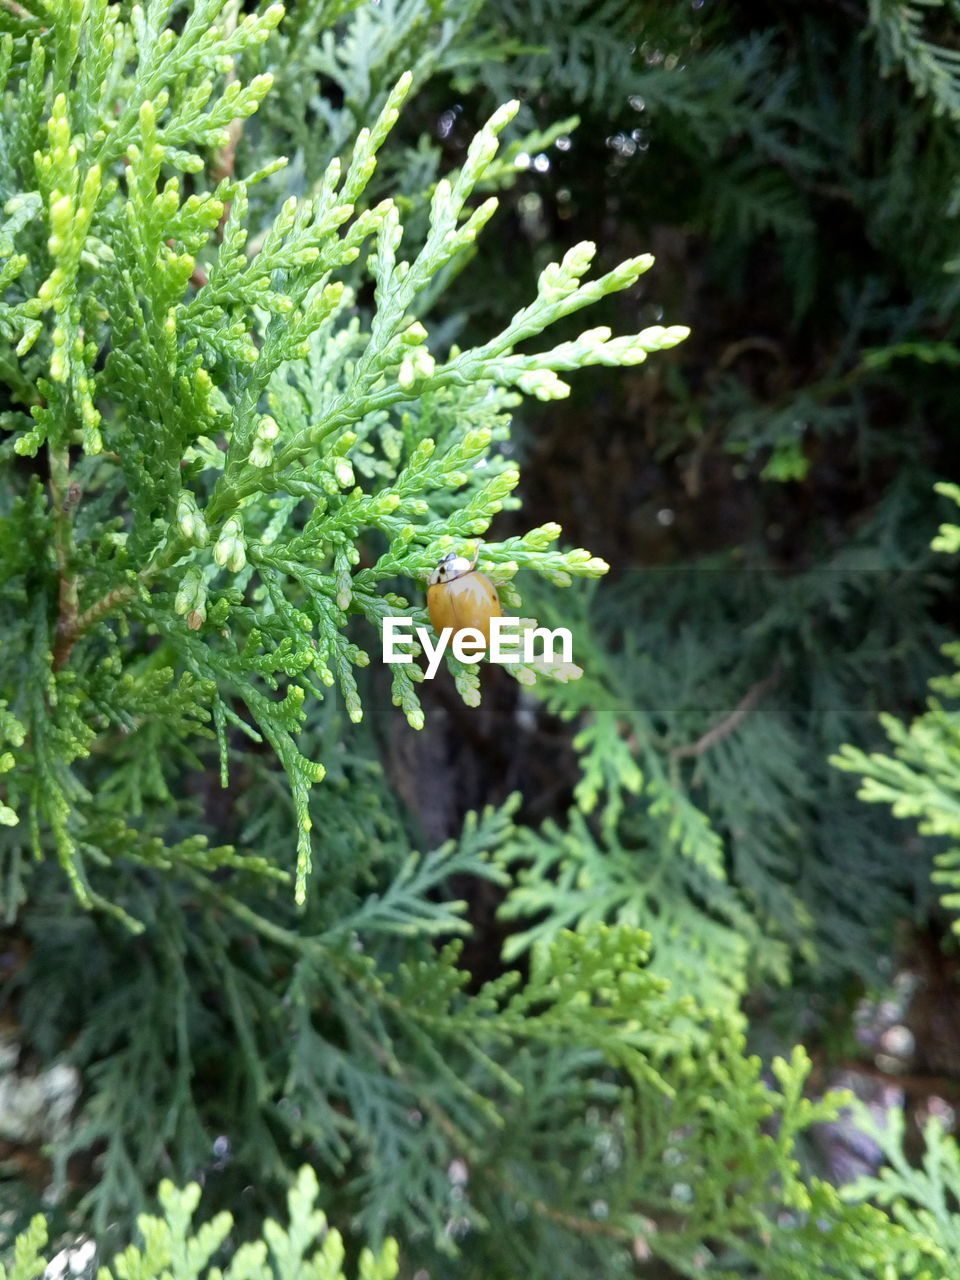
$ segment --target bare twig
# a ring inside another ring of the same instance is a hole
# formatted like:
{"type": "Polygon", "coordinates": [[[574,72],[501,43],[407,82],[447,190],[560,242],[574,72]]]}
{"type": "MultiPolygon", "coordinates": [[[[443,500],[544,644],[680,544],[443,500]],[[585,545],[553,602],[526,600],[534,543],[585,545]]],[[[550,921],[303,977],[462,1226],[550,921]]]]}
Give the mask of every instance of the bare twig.
{"type": "Polygon", "coordinates": [[[751,687],[741,701],[726,717],[700,737],[696,742],[675,747],[670,750],[670,758],[674,760],[699,756],[734,731],[756,706],[766,693],[776,686],[779,681],[781,673],[778,664],[769,675],[751,687]]]}
{"type": "Polygon", "coordinates": [[[54,670],[59,670],[67,661],[75,645],[94,623],[134,597],[135,588],[131,586],[117,587],[97,600],[81,613],[77,612],[76,583],[74,579],[72,610],[64,608],[64,579],[61,571],[61,608],[57,631],[57,639],[54,650],[54,670]]]}
{"type": "Polygon", "coordinates": [[[755,351],[760,351],[772,357],[778,364],[783,365],[786,358],[782,345],[764,336],[750,336],[738,340],[729,344],[724,350],[717,361],[717,368],[728,368],[743,355],[755,351]]]}

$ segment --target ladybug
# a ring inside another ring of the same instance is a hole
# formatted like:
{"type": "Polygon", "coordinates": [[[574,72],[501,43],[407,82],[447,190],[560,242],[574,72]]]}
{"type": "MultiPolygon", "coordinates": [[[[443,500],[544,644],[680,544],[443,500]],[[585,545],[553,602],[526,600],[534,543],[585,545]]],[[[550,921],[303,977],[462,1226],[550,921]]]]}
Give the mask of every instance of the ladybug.
{"type": "Polygon", "coordinates": [[[427,608],[434,628],[438,635],[448,626],[455,633],[472,627],[482,633],[488,646],[490,641],[490,619],[504,616],[496,588],[486,574],[476,571],[477,557],[472,562],[454,552],[450,552],[440,562],[429,578],[427,593],[427,608]]]}

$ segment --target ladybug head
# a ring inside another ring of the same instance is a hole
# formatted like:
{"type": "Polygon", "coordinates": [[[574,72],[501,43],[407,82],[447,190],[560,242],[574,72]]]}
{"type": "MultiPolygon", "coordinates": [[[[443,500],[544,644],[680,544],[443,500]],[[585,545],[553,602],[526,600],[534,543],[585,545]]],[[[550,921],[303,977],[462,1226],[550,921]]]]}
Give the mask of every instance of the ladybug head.
{"type": "Polygon", "coordinates": [[[438,585],[452,580],[472,571],[477,561],[470,561],[455,552],[451,551],[443,558],[431,574],[429,578],[429,586],[438,585]]]}

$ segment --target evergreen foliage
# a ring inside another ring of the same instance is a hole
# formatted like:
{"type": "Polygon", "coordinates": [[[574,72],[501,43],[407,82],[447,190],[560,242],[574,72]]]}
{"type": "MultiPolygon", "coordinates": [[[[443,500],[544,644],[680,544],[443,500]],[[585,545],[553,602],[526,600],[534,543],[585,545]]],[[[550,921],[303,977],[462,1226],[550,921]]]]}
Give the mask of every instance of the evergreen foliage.
{"type": "MultiPolygon", "coordinates": [[[[631,364],[685,336],[685,329],[656,326],[624,339],[599,326],[538,355],[514,350],[561,319],[634,282],[653,260],[642,255],[585,284],[594,246],[582,243],[541,273],[536,299],[488,343],[436,359],[417,313],[419,294],[471,243],[496,209],[496,199],[466,207],[515,108],[503,108],[477,136],[458,175],[436,184],[425,241],[409,262],[396,259],[403,232],[395,203],[356,209],[412,79],[405,73],[370,129],[361,130],[346,169],[331,159],[311,198],[286,201],[247,256],[247,182],[228,180],[183,198],[177,172],[198,174],[201,148],[229,146],[229,124],[251,115],[272,84],[272,73],[234,79],[234,61],[266,41],[283,14],[278,5],[234,25],[221,3],[195,6],[182,32],[163,27],[164,5],[127,24],[105,5],[79,6],[54,25],[54,65],[47,79],[45,41],[33,39],[30,63],[14,71],[14,36],[7,35],[8,97],[27,95],[34,131],[9,140],[5,319],[14,363],[23,360],[37,392],[8,418],[15,454],[28,457],[49,446],[51,508],[34,488],[22,499],[36,518],[38,542],[4,589],[33,610],[4,680],[35,686],[27,754],[8,778],[7,814],[22,804],[34,855],[42,857],[39,830],[45,828],[81,902],[99,901],[85,864],[109,856],[95,830],[118,813],[76,812],[85,788],[71,766],[90,754],[102,728],[135,723],[145,709],[162,702],[173,740],[213,729],[227,778],[227,728],[232,725],[269,742],[288,775],[299,825],[296,895],[303,902],[310,865],[308,792],[324,768],[297,750],[304,698],[336,683],[352,720],[363,714],[354,671],[369,655],[343,633],[348,616],[361,615],[375,627],[409,603],[377,588],[401,575],[422,579],[453,539],[482,535],[518,480],[499,450],[508,388],[550,400],[568,393],[558,373],[591,364],[631,364]],[[335,277],[371,240],[365,264],[376,306],[368,332],[350,313],[357,291],[335,277]],[[115,616],[163,642],[136,675],[116,648],[115,616]],[[32,577],[43,541],[56,548],[59,584],[32,577]],[[376,561],[355,573],[361,538],[386,538],[376,561]],[[28,647],[49,670],[17,670],[28,647]],[[60,612],[52,635],[44,627],[55,594],[60,612]],[[455,515],[438,494],[461,490],[455,515]],[[241,699],[252,723],[241,721],[229,698],[241,699]],[[132,71],[114,82],[107,65],[132,71]]],[[[605,565],[585,552],[544,555],[559,530],[546,527],[484,553],[503,581],[527,566],[557,575],[602,573],[605,565]]],[[[415,726],[423,719],[410,672],[397,667],[393,696],[415,726]]],[[[182,843],[167,858],[218,865],[196,848],[182,843]]],[[[6,516],[8,544],[20,539],[21,507],[6,516]]],[[[459,672],[462,695],[476,701],[476,672],[459,672]]],[[[27,731],[14,710],[9,733],[27,731]]]]}
{"type": "MultiPolygon", "coordinates": [[[[921,1168],[910,1168],[898,1119],[877,1137],[890,1167],[839,1191],[811,1160],[812,1142],[844,1119],[848,1096],[828,1092],[831,1029],[847,1044],[855,1001],[892,981],[897,930],[930,914],[931,843],[907,860],[901,826],[860,801],[827,756],[869,777],[863,793],[953,839],[953,714],[937,703],[906,728],[945,638],[947,572],[930,550],[929,469],[950,463],[934,443],[955,396],[956,139],[952,34],[906,6],[875,3],[863,21],[817,10],[780,23],[659,4],[312,0],[289,7],[224,0],[0,0],[0,611],[0,894],[5,930],[1,1086],[34,1098],[34,1073],[64,1069],[70,1106],[41,1103],[16,1135],[0,1130],[0,1227],[18,1280],[41,1274],[47,1229],[34,1216],[43,1191],[56,1243],[90,1232],[111,1277],[455,1277],[712,1276],[743,1280],[955,1280],[957,1144],[930,1126],[921,1168]],[[446,550],[477,551],[508,609],[573,629],[577,666],[520,666],[498,734],[517,755],[557,723],[570,755],[453,796],[455,822],[431,823],[428,801],[451,782],[412,747],[499,689],[478,668],[447,659],[451,697],[421,684],[418,665],[382,670],[376,656],[387,616],[425,623],[423,581],[446,550]],[[564,501],[544,489],[543,413],[553,440],[575,423],[564,501]],[[676,531],[643,541],[649,467],[676,531]],[[870,755],[883,711],[898,759],[870,755]],[[594,551],[558,549],[559,519],[594,551]],[[651,286],[646,239],[666,249],[651,286]]],[[[954,851],[934,874],[960,889],[954,851]]]]}
{"type": "MultiPolygon", "coordinates": [[[[148,1280],[167,1275],[180,1280],[227,1276],[232,1280],[291,1280],[302,1275],[317,1280],[341,1280],[350,1273],[360,1280],[394,1280],[398,1273],[396,1243],[389,1240],[377,1254],[364,1249],[356,1270],[344,1271],[345,1246],[337,1230],[328,1230],[324,1215],[315,1208],[318,1186],[314,1172],[305,1165],[288,1197],[289,1226],[285,1228],[273,1219],[264,1223],[262,1240],[237,1247],[226,1269],[209,1265],[228,1240],[234,1221],[226,1211],[192,1233],[192,1219],[200,1201],[201,1188],[195,1183],[179,1191],[169,1182],[161,1183],[158,1195],[164,1216],[140,1215],[136,1224],[142,1244],[131,1244],[115,1257],[111,1265],[98,1268],[99,1280],[115,1277],[119,1280],[148,1280]]],[[[1,1280],[35,1280],[49,1265],[41,1254],[47,1242],[47,1222],[39,1215],[17,1240],[9,1269],[0,1264],[1,1280]]]]}
{"type": "MultiPolygon", "coordinates": [[[[960,850],[955,843],[960,835],[960,816],[957,811],[957,795],[960,783],[960,715],[950,703],[960,695],[960,675],[956,671],[930,679],[930,690],[948,701],[932,696],[927,700],[927,710],[907,724],[892,714],[883,714],[881,721],[894,750],[893,757],[880,752],[868,753],[846,744],[832,760],[839,768],[862,775],[861,800],[888,804],[896,817],[916,819],[921,835],[934,838],[940,847],[932,879],[952,890],[941,897],[944,906],[954,912],[960,905],[960,850]]],[[[944,523],[932,544],[935,550],[955,555],[960,546],[960,525],[944,523]]],[[[936,485],[938,492],[960,504],[960,487],[949,482],[936,485]]],[[[960,645],[954,642],[943,646],[944,655],[956,662],[960,659],[960,645]]],[[[954,920],[953,929],[960,933],[960,922],[954,920]]]]}
{"type": "Polygon", "coordinates": [[[955,1140],[945,1136],[941,1122],[932,1116],[927,1122],[924,1133],[925,1149],[920,1167],[913,1167],[904,1150],[905,1127],[901,1111],[891,1110],[888,1125],[878,1126],[864,1108],[858,1118],[880,1145],[888,1163],[877,1178],[866,1177],[845,1189],[845,1198],[854,1201],[870,1198],[876,1203],[889,1207],[893,1217],[905,1230],[893,1263],[896,1276],[937,1276],[943,1267],[945,1275],[954,1267],[960,1244],[960,1216],[956,1211],[960,1179],[960,1149],[955,1140]]]}
{"type": "Polygon", "coordinates": [[[586,673],[580,681],[543,691],[549,710],[580,727],[574,741],[581,767],[568,829],[519,829],[498,857],[506,865],[522,867],[502,909],[505,918],[533,922],[506,940],[508,957],[561,929],[612,918],[647,928],[655,941],[656,969],[709,1007],[736,1006],[751,985],[786,980],[792,957],[801,956],[821,974],[875,981],[878,950],[910,907],[908,894],[926,903],[925,868],[905,875],[901,832],[897,825],[866,812],[818,753],[818,743],[861,734],[898,687],[905,698],[920,694],[916,671],[926,669],[938,630],[932,624],[903,638],[902,618],[926,616],[935,583],[926,549],[900,544],[898,566],[871,571],[876,525],[869,525],[830,563],[805,573],[744,572],[723,556],[695,571],[631,577],[602,592],[582,592],[577,613],[555,601],[538,610],[552,621],[573,617],[586,673]]]}
{"type": "Polygon", "coordinates": [[[927,39],[924,33],[925,19],[938,10],[950,12],[956,8],[943,0],[923,0],[923,8],[885,0],[871,0],[869,20],[877,39],[881,55],[881,64],[887,73],[901,65],[919,97],[930,97],[934,112],[938,115],[945,114],[954,119],[960,118],[960,55],[954,48],[927,39]]]}

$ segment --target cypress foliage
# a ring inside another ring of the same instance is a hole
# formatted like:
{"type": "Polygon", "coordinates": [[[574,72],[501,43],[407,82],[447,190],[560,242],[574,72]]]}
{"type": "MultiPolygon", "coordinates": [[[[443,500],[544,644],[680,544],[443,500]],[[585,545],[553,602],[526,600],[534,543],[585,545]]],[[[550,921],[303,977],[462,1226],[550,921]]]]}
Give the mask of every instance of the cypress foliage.
{"type": "MultiPolygon", "coordinates": [[[[774,29],[692,8],[538,1],[520,23],[515,5],[408,0],[279,4],[0,0],[0,889],[5,945],[1,1097],[8,1099],[0,1219],[11,1279],[40,1276],[51,1252],[85,1232],[115,1280],[214,1277],[726,1277],[955,1280],[957,1143],[930,1124],[919,1169],[908,1163],[902,1123],[875,1137],[888,1167],[839,1190],[812,1157],[817,1137],[842,1121],[850,1096],[827,1091],[831,1018],[848,1038],[857,1000],[893,981],[896,929],[936,911],[932,843],[906,867],[903,829],[827,761],[867,776],[864,794],[953,838],[953,715],[936,702],[907,729],[944,637],[946,572],[928,545],[935,438],[960,357],[954,321],[955,70],[951,39],[902,6],[875,4],[863,25],[820,11],[774,29]],[[380,635],[389,616],[426,624],[425,577],[447,550],[476,552],[509,611],[573,629],[577,663],[513,667],[507,739],[558,724],[572,747],[549,802],[492,785],[462,822],[430,824],[424,799],[443,776],[397,777],[398,720],[423,737],[500,686],[448,656],[446,705],[415,664],[380,670],[380,635]],[[638,411],[680,528],[651,558],[617,431],[584,441],[578,385],[638,411]],[[578,498],[555,510],[537,460],[575,424],[578,498]],[[734,533],[713,541],[690,516],[753,480],[734,533]],[[646,285],[652,245],[668,215],[685,239],[646,285]],[[898,759],[871,754],[882,711],[898,759]],[[558,549],[561,515],[590,549],[558,549]],[[848,219],[831,239],[818,230],[838,204],[848,219]]],[[[955,851],[934,872],[957,889],[955,851]]]]}

